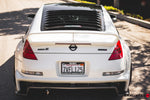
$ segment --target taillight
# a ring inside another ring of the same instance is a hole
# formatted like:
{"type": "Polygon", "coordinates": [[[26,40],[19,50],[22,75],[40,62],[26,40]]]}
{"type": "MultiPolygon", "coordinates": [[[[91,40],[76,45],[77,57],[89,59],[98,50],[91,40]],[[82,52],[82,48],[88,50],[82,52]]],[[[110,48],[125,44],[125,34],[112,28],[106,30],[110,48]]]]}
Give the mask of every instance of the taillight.
{"type": "Polygon", "coordinates": [[[23,51],[23,57],[28,59],[37,60],[37,59],[28,41],[29,40],[26,40],[23,51]]]}
{"type": "Polygon", "coordinates": [[[123,57],[123,53],[120,41],[118,41],[113,52],[110,57],[109,60],[113,60],[120,59],[123,57]]]}

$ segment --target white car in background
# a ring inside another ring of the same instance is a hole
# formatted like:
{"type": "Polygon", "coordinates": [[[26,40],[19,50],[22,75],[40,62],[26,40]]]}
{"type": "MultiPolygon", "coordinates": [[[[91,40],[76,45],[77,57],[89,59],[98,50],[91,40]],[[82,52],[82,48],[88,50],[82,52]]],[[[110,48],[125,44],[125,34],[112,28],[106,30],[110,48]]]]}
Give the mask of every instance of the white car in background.
{"type": "Polygon", "coordinates": [[[19,43],[16,49],[15,54],[15,72],[16,94],[27,94],[32,89],[42,89],[47,91],[51,91],[51,89],[111,89],[115,89],[117,93],[122,94],[128,91],[131,75],[131,64],[130,51],[126,43],[122,40],[113,24],[112,20],[110,16],[103,6],[93,5],[89,4],[75,3],[62,3],[58,4],[47,4],[41,7],[36,14],[32,23],[27,33],[19,43]]]}

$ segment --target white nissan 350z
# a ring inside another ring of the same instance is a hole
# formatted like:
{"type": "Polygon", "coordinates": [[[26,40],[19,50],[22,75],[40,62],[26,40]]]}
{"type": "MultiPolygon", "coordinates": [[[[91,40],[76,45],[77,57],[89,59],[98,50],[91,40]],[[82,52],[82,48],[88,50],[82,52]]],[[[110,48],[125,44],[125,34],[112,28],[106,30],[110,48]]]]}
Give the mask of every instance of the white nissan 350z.
{"type": "Polygon", "coordinates": [[[126,43],[122,40],[117,31],[110,16],[103,6],[93,5],[89,4],[75,3],[62,3],[58,4],[48,4],[44,5],[40,8],[35,16],[33,21],[27,33],[19,43],[16,49],[15,54],[15,72],[16,94],[27,94],[32,89],[43,89],[47,90],[56,89],[114,89],[117,93],[122,94],[128,91],[130,80],[131,82],[131,64],[130,51],[126,43]]]}

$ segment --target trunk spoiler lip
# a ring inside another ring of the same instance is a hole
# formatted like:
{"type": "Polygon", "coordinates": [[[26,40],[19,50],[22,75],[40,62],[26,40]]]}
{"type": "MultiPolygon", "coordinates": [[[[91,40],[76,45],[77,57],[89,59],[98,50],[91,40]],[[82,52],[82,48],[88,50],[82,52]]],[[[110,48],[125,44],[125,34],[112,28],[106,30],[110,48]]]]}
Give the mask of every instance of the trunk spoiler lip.
{"type": "Polygon", "coordinates": [[[27,35],[41,34],[64,34],[62,33],[71,34],[82,34],[80,33],[85,34],[107,34],[105,35],[109,34],[116,35],[116,36],[119,34],[114,31],[110,32],[111,31],[99,31],[85,30],[84,31],[78,30],[54,30],[52,31],[46,31],[36,32],[32,32],[27,35]]]}
{"type": "Polygon", "coordinates": [[[45,33],[32,33],[28,34],[27,38],[25,39],[29,39],[28,40],[32,46],[47,46],[47,45],[51,46],[54,45],[52,46],[57,45],[68,45],[73,44],[80,45],[84,45],[99,46],[114,46],[117,42],[119,39],[119,38],[118,34],[111,33],[101,32],[71,32],[73,33],[69,32],[64,33],[66,32],[47,32],[45,33]],[[35,35],[39,35],[40,34],[44,34],[42,35],[47,34],[73,34],[71,35],[80,34],[91,34],[95,35],[93,34],[102,35],[108,35],[115,36],[116,37],[115,41],[111,43],[103,42],[90,42],[76,41],[68,41],[70,42],[66,41],[65,42],[63,41],[49,42],[32,42],[30,38],[30,36],[35,35]]]}

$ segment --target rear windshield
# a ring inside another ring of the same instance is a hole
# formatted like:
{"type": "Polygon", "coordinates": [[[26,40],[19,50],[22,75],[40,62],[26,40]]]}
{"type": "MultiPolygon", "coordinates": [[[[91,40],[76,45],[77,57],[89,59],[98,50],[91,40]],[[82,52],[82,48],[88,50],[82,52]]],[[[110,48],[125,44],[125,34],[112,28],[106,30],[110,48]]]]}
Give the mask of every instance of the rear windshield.
{"type": "Polygon", "coordinates": [[[101,20],[102,18],[100,9],[99,11],[96,11],[92,10],[94,11],[78,10],[57,10],[55,11],[45,11],[47,12],[43,14],[42,25],[42,31],[51,30],[92,30],[101,31],[102,29],[102,22],[101,20]]]}

